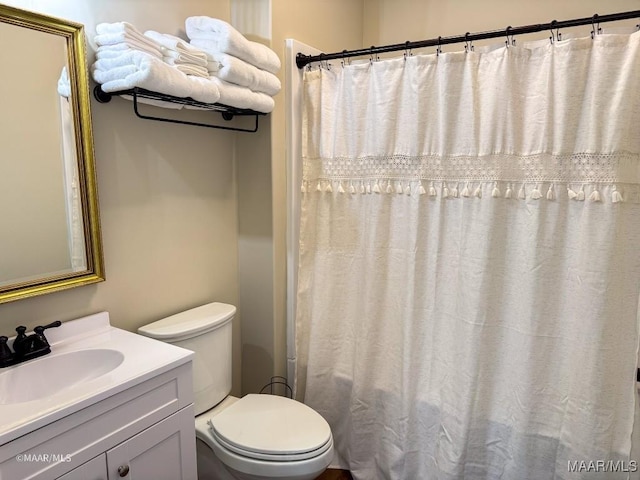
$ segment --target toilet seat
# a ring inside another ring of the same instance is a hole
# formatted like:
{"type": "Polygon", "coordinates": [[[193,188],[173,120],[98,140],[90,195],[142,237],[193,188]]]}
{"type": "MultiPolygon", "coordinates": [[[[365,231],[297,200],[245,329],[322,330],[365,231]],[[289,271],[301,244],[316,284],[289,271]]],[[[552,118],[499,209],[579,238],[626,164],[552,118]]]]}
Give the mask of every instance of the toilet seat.
{"type": "Polygon", "coordinates": [[[271,454],[258,452],[242,448],[229,443],[223,438],[218,435],[215,431],[210,431],[214,439],[218,442],[220,446],[234,453],[243,457],[260,460],[264,460],[276,462],[297,461],[311,459],[321,455],[332,447],[333,444],[330,437],[323,445],[314,450],[300,453],[293,453],[271,454]]]}
{"type": "Polygon", "coordinates": [[[210,448],[215,456],[229,468],[251,475],[257,475],[263,478],[301,478],[300,475],[311,475],[305,478],[314,478],[326,468],[333,458],[333,440],[328,423],[316,412],[302,403],[283,397],[268,395],[249,394],[221,410],[213,409],[196,417],[196,436],[210,448]]]}
{"type": "Polygon", "coordinates": [[[288,461],[315,457],[328,449],[331,437],[330,427],[324,418],[308,406],[285,397],[271,395],[249,394],[210,419],[211,433],[222,446],[240,455],[252,458],[276,461],[288,461]]]}

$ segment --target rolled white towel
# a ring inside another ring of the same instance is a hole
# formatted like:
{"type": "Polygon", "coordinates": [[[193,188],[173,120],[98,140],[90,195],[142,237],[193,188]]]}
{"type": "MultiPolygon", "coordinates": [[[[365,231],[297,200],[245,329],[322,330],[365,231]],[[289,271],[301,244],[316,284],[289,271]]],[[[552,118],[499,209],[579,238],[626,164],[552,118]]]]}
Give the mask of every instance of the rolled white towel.
{"type": "Polygon", "coordinates": [[[274,75],[264,70],[259,69],[254,66],[247,63],[242,60],[231,55],[222,53],[208,52],[213,60],[219,63],[219,68],[215,76],[227,82],[246,87],[253,91],[265,93],[272,96],[278,93],[281,89],[281,81],[274,75]]]}
{"type": "Polygon", "coordinates": [[[93,69],[94,80],[102,85],[102,90],[106,92],[115,92],[138,87],[155,92],[183,98],[188,97],[206,103],[215,103],[219,101],[220,93],[215,83],[207,79],[186,75],[175,68],[149,55],[138,51],[139,55],[132,56],[132,64],[108,70],[104,70],[97,68],[93,69]],[[116,72],[120,74],[118,78],[112,78],[116,72]],[[102,83],[109,75],[111,79],[102,83]]]}
{"type": "Polygon", "coordinates": [[[269,113],[274,109],[275,103],[272,97],[266,94],[259,92],[254,92],[245,87],[238,86],[215,77],[210,77],[210,81],[217,86],[220,93],[219,103],[237,108],[250,109],[264,113],[269,113]]]}
{"type": "Polygon", "coordinates": [[[204,58],[186,53],[181,53],[174,50],[165,49],[163,53],[163,57],[172,59],[174,64],[189,64],[203,67],[207,67],[207,62],[206,55],[204,58]]]}
{"type": "Polygon", "coordinates": [[[221,20],[205,16],[192,16],[185,20],[186,35],[191,39],[191,45],[207,50],[211,50],[230,54],[270,73],[277,73],[281,66],[280,59],[274,51],[264,45],[247,39],[228,23],[221,20]]]}
{"type": "Polygon", "coordinates": [[[206,53],[198,48],[191,45],[187,41],[175,36],[168,34],[163,34],[152,30],[144,31],[144,35],[152,39],[168,50],[172,50],[181,53],[187,53],[196,57],[206,60],[206,53]]]}

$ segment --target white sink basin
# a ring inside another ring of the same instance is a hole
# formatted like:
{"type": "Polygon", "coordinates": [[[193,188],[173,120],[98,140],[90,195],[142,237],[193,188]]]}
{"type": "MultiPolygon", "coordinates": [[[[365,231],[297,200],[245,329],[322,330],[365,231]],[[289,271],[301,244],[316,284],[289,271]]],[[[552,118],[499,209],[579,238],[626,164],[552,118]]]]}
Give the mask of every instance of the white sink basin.
{"type": "Polygon", "coordinates": [[[124,355],[116,350],[99,348],[97,349],[78,350],[57,354],[49,354],[37,359],[14,366],[4,371],[0,370],[0,405],[7,405],[28,402],[52,396],[61,391],[82,383],[95,379],[117,368],[124,361],[124,355]]]}
{"type": "Polygon", "coordinates": [[[47,330],[47,338],[51,346],[51,353],[17,365],[0,369],[0,459],[4,445],[20,437],[133,387],[192,360],[193,352],[110,326],[108,312],[101,312],[78,319],[64,322],[60,327],[47,330]]]}

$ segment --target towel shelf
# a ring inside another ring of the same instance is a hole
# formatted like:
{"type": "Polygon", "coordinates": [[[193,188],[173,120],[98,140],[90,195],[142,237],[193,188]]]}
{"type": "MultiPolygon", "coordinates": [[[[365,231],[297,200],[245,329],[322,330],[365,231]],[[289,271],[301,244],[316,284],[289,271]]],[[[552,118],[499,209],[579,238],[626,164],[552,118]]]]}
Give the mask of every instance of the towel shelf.
{"type": "Polygon", "coordinates": [[[136,87],[132,89],[114,92],[104,92],[100,85],[96,85],[93,91],[95,99],[101,103],[106,103],[110,102],[112,97],[127,95],[132,97],[133,108],[136,116],[143,119],[197,126],[236,131],[254,133],[258,130],[258,120],[259,116],[267,114],[252,110],[237,108],[217,103],[212,104],[200,102],[189,98],[181,98],[150,91],[136,87]],[[232,120],[234,116],[255,116],[255,123],[253,128],[243,128],[182,120],[170,118],[152,116],[140,113],[138,106],[138,99],[146,99],[196,107],[201,110],[217,112],[221,113],[223,119],[227,121],[232,120]]]}

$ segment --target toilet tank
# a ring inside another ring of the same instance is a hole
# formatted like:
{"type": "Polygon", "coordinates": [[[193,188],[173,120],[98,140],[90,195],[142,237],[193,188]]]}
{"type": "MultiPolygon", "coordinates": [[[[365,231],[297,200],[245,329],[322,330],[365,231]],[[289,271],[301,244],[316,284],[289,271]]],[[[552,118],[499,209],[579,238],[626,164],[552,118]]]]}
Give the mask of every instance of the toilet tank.
{"type": "Polygon", "coordinates": [[[159,340],[179,346],[194,352],[193,369],[194,406],[196,415],[206,411],[222,401],[231,392],[232,374],[232,320],[236,312],[236,306],[215,302],[175,314],[139,328],[137,333],[159,340]]]}

